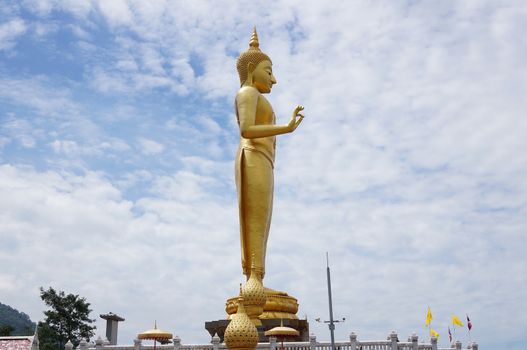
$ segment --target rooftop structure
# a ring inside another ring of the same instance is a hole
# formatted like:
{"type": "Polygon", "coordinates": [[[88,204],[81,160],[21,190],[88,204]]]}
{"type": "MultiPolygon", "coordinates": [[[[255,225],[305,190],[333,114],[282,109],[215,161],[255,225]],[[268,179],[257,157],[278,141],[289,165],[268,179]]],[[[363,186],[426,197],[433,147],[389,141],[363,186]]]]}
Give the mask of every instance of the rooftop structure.
{"type": "Polygon", "coordinates": [[[0,337],[0,350],[39,350],[38,338],[35,336],[9,336],[5,337],[0,337]]]}
{"type": "Polygon", "coordinates": [[[101,318],[106,320],[107,321],[106,326],[106,337],[109,341],[111,345],[117,345],[118,323],[119,322],[126,320],[122,317],[115,314],[111,312],[107,313],[109,314],[101,314],[100,316],[101,318]]]}

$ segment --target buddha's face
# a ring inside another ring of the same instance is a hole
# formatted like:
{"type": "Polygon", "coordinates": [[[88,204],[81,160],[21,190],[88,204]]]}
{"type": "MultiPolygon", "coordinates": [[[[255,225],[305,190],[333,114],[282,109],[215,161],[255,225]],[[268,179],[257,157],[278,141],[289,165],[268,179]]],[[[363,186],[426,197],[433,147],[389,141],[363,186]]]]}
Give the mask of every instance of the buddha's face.
{"type": "Polygon", "coordinates": [[[273,85],[276,84],[276,80],[272,72],[272,64],[270,61],[266,60],[261,62],[257,65],[252,73],[252,83],[257,89],[260,93],[269,93],[271,90],[273,85]]]}

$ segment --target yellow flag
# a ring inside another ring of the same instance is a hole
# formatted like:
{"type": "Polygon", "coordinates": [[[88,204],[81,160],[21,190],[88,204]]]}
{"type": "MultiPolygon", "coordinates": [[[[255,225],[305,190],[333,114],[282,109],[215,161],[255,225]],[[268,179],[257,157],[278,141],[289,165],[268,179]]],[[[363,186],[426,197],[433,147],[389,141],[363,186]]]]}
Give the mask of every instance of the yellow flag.
{"type": "Polygon", "coordinates": [[[425,326],[429,326],[431,321],[432,321],[432,315],[430,307],[428,307],[428,310],[426,318],[425,326]]]}
{"type": "Polygon", "coordinates": [[[463,326],[463,324],[461,320],[456,316],[453,313],[452,316],[452,324],[455,325],[459,326],[463,326]]]}
{"type": "Polygon", "coordinates": [[[439,337],[439,333],[432,329],[430,329],[430,335],[431,337],[435,337],[437,338],[439,337]]]}

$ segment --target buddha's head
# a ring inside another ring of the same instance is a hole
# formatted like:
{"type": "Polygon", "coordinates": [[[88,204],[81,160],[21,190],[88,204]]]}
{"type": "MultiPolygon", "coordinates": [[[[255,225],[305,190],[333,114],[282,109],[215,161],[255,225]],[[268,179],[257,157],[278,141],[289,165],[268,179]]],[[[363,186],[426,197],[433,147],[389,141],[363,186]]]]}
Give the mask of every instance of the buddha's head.
{"type": "Polygon", "coordinates": [[[249,45],[249,49],[242,53],[241,53],[237,60],[237,68],[241,85],[248,83],[254,86],[262,93],[268,93],[276,82],[272,72],[272,61],[267,55],[260,50],[256,28],[254,28],[249,45]]]}

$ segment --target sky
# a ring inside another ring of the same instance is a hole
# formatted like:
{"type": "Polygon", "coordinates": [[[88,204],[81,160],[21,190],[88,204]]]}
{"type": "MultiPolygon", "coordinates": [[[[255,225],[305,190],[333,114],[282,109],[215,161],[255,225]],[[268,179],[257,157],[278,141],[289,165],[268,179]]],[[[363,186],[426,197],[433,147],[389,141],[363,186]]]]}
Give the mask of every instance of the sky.
{"type": "MultiPolygon", "coordinates": [[[[268,96],[280,124],[287,123],[296,104],[305,105],[305,120],[294,133],[278,136],[275,169],[275,198],[264,285],[293,294],[300,303],[298,317],[307,319],[318,340],[330,340],[327,325],[315,322],[315,318],[328,319],[325,253],[329,252],[335,318],[347,318],[336,326],[336,340],[346,341],[353,330],[360,340],[383,340],[394,329],[402,341],[415,332],[421,341],[430,341],[424,319],[429,305],[441,347],[447,347],[451,313],[473,322],[471,336],[482,348],[524,349],[527,342],[527,151],[527,4],[523,1],[336,1],[307,3],[303,1],[252,1],[0,0],[0,301],[28,314],[34,322],[42,319],[45,306],[39,296],[39,287],[50,287],[87,298],[97,325],[96,337],[105,335],[105,322],[98,315],[112,311],[127,319],[119,327],[119,344],[132,344],[136,334],[157,325],[179,336],[185,344],[211,342],[203,323],[225,318],[225,299],[237,295],[241,272],[237,201],[234,180],[234,158],[240,137],[232,104],[239,85],[234,60],[248,45],[253,26],[257,26],[261,49],[271,57],[277,84],[268,96]]],[[[465,348],[469,341],[466,326],[454,331],[465,348]]]]}

